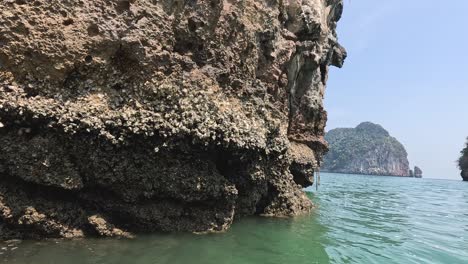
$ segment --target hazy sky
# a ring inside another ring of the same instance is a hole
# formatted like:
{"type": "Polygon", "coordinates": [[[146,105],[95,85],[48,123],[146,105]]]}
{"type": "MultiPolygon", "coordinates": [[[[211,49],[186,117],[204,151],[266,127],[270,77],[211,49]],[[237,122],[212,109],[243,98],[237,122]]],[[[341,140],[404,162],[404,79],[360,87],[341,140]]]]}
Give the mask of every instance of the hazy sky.
{"type": "Polygon", "coordinates": [[[426,0],[345,0],[345,8],[343,16],[338,28],[340,43],[348,50],[348,58],[343,69],[331,69],[325,101],[329,116],[327,130],[338,127],[354,127],[362,121],[370,121],[380,124],[405,145],[411,166],[418,165],[424,172],[424,177],[431,178],[461,179],[455,162],[468,134],[468,0],[450,0],[444,1],[426,0]]]}

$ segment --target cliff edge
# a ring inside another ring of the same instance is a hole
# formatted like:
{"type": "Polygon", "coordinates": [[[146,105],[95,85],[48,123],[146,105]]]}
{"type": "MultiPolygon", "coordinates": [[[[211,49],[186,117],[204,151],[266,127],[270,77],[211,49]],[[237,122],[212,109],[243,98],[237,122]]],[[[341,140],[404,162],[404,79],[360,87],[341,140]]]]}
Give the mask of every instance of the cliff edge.
{"type": "Polygon", "coordinates": [[[38,238],[49,237],[122,236],[157,230],[203,232],[227,230],[235,218],[248,215],[292,216],[309,212],[313,206],[301,188],[313,183],[311,178],[328,146],[323,138],[326,115],[322,102],[330,64],[341,67],[347,53],[338,43],[335,29],[343,9],[342,0],[236,1],[210,0],[188,1],[173,0],[89,1],[0,0],[0,63],[0,237],[38,238]]]}
{"type": "MultiPolygon", "coordinates": [[[[330,145],[330,150],[325,157],[322,169],[325,171],[341,173],[398,176],[410,176],[409,164],[405,147],[387,132],[382,126],[368,122],[360,123],[356,128],[339,128],[331,130],[324,136],[330,145]]],[[[418,175],[423,173],[418,170],[418,175]]]]}

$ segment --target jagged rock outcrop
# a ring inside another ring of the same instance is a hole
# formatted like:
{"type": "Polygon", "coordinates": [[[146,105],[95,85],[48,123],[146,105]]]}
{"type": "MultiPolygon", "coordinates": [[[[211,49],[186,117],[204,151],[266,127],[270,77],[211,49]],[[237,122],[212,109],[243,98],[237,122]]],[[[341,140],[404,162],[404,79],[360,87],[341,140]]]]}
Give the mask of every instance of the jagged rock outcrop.
{"type": "Polygon", "coordinates": [[[414,169],[414,177],[418,178],[422,178],[423,176],[423,171],[417,166],[415,166],[414,169]]]}
{"type": "Polygon", "coordinates": [[[343,9],[342,0],[233,1],[213,0],[186,1],[172,0],[90,1],[0,0],[0,159],[0,237],[35,237],[130,236],[134,233],[156,230],[205,232],[226,230],[235,218],[248,215],[292,216],[308,212],[313,205],[301,189],[313,183],[311,177],[327,147],[323,137],[326,115],[322,102],[330,64],[341,67],[347,52],[338,44],[335,29],[343,9]]]}
{"type": "Polygon", "coordinates": [[[422,178],[423,174],[422,170],[417,166],[415,166],[413,171],[413,169],[410,169],[409,172],[409,176],[411,177],[422,178]]]}
{"type": "Polygon", "coordinates": [[[354,174],[385,175],[394,176],[409,176],[409,164],[404,146],[388,133],[382,126],[368,122],[360,123],[356,128],[339,128],[331,130],[324,136],[330,145],[330,151],[325,155],[322,170],[332,172],[354,174]]]}
{"type": "MultiPolygon", "coordinates": [[[[468,143],[464,146],[466,147],[461,151],[461,155],[458,161],[458,165],[461,171],[461,176],[463,180],[464,181],[468,181],[468,143]]],[[[468,142],[468,138],[467,141],[468,142]]]]}

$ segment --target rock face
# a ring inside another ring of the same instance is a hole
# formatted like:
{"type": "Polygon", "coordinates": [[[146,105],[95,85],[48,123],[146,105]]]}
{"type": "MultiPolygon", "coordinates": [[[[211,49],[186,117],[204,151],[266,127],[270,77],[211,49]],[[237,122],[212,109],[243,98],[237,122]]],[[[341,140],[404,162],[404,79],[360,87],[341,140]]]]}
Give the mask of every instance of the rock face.
{"type": "Polygon", "coordinates": [[[423,171],[417,166],[415,166],[414,169],[414,177],[418,178],[422,178],[423,176],[423,171]]]}
{"type": "Polygon", "coordinates": [[[332,172],[354,174],[385,175],[394,176],[410,176],[409,164],[406,151],[402,144],[398,142],[395,138],[391,137],[385,129],[379,125],[368,122],[363,122],[355,128],[340,128],[334,129],[328,132],[325,137],[330,145],[330,150],[324,159],[322,170],[332,172]]]}
{"type": "MultiPolygon", "coordinates": [[[[465,147],[461,152],[461,155],[458,161],[458,164],[461,171],[461,176],[463,180],[464,181],[468,181],[468,143],[467,143],[465,147]]],[[[468,138],[467,141],[468,142],[468,138]]]]}
{"type": "Polygon", "coordinates": [[[0,237],[34,237],[126,236],[155,230],[204,232],[226,230],[235,218],[248,215],[292,216],[309,212],[313,205],[301,189],[313,183],[311,178],[328,146],[323,138],[326,115],[322,102],[330,64],[341,67],[346,56],[345,50],[338,44],[335,29],[343,9],[342,0],[235,1],[211,0],[188,1],[176,0],[90,1],[0,0],[0,166],[0,237]]]}

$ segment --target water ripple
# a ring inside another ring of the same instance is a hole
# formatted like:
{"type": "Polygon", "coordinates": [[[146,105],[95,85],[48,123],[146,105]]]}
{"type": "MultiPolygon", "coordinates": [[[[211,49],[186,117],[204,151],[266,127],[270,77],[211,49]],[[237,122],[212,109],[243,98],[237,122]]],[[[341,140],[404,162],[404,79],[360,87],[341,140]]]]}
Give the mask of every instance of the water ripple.
{"type": "Polygon", "coordinates": [[[424,179],[404,179],[400,178],[331,174],[325,174],[322,178],[322,186],[318,193],[313,193],[314,200],[320,204],[320,222],[330,228],[326,234],[329,242],[326,247],[332,263],[468,263],[468,234],[467,230],[468,220],[468,184],[456,181],[447,181],[424,179]]]}
{"type": "Polygon", "coordinates": [[[292,263],[297,264],[358,263],[395,264],[446,263],[455,264],[468,262],[468,184],[462,182],[419,179],[411,179],[331,174],[323,174],[321,187],[318,192],[308,193],[319,208],[310,215],[293,219],[247,218],[237,221],[229,232],[211,235],[173,234],[157,234],[140,237],[134,240],[98,240],[94,239],[72,240],[54,240],[38,242],[31,241],[0,243],[0,263],[17,264],[53,264],[57,263],[78,264],[184,264],[188,263],[201,264],[277,264],[292,263]]]}

